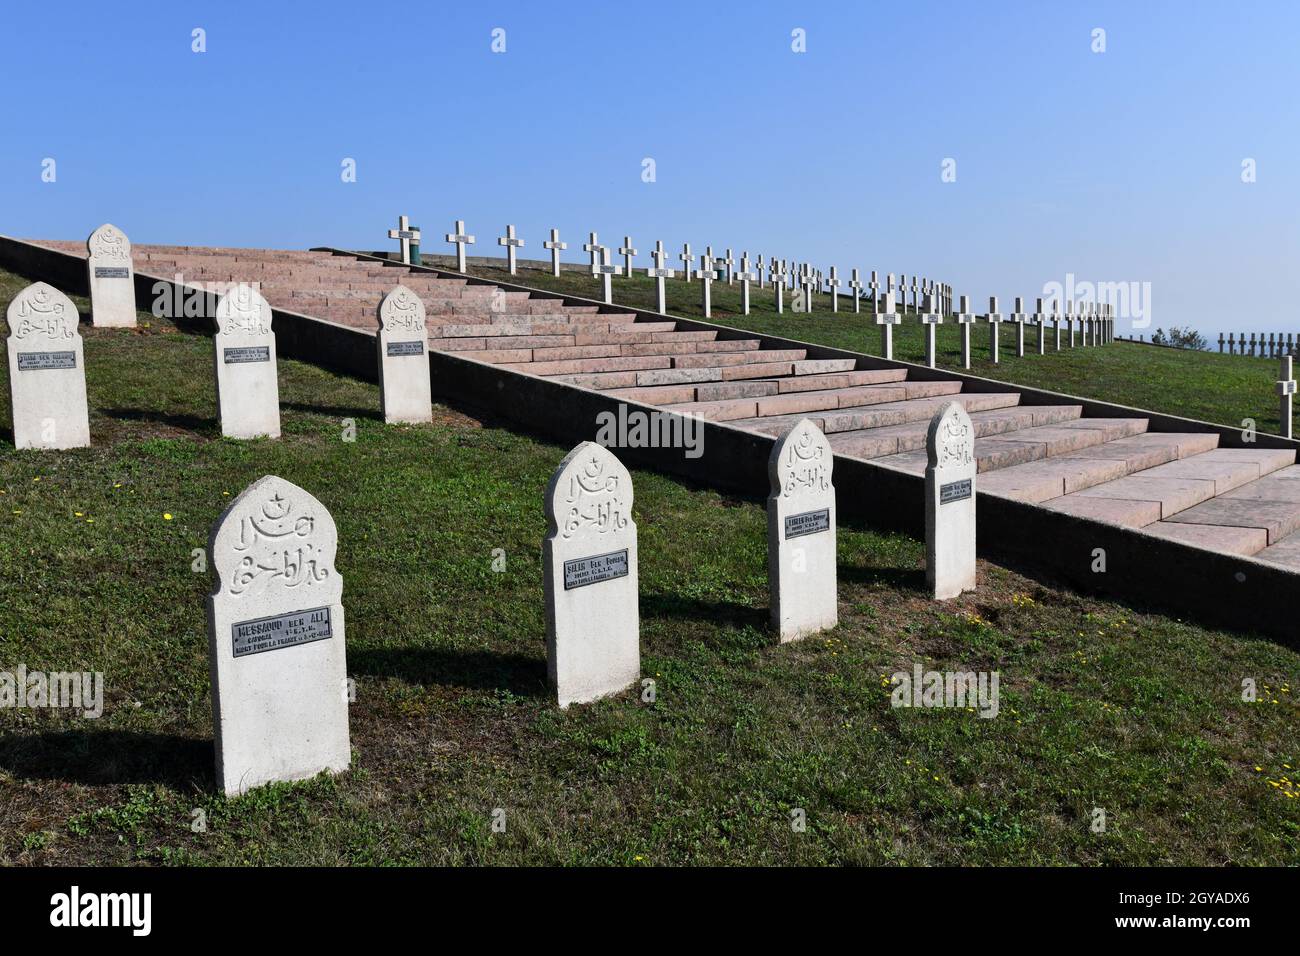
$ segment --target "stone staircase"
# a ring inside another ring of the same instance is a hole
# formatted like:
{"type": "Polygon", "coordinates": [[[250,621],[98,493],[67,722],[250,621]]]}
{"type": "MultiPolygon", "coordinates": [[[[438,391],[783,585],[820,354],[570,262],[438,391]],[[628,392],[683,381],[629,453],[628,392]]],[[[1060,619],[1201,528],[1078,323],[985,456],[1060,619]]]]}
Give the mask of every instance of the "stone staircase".
{"type": "MultiPolygon", "coordinates": [[[[1218,448],[1218,434],[1150,432],[1145,417],[1085,417],[1080,404],[1024,405],[1019,391],[966,392],[960,380],[910,380],[907,369],[857,369],[853,358],[810,359],[803,348],[763,348],[760,338],[722,338],[719,330],[681,330],[673,320],[649,320],[598,305],[565,305],[561,299],[322,252],[155,246],[135,246],[136,272],[194,283],[258,282],[266,299],[278,308],[353,327],[375,329],[378,301],[399,281],[418,293],[427,307],[431,348],[676,412],[692,413],[742,429],[779,436],[805,416],[824,430],[837,453],[914,474],[925,470],[925,433],[931,416],[948,401],[962,402],[975,424],[980,493],[1010,498],[1095,521],[1124,526],[1207,549],[1300,569],[1300,470],[1293,450],[1218,448]]],[[[45,246],[85,256],[83,244],[44,242],[45,246]]]]}

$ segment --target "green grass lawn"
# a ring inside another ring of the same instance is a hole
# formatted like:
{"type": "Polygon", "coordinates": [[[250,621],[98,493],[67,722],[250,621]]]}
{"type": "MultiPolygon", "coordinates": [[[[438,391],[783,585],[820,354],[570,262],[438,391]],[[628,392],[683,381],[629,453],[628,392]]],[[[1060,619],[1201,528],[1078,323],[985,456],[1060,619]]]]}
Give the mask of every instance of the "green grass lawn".
{"type": "MultiPolygon", "coordinates": [[[[1023,385],[1238,427],[1249,417],[1260,432],[1279,432],[1279,408],[1273,385],[1280,373],[1278,360],[1169,349],[1117,341],[1103,348],[1068,348],[1068,333],[1062,324],[1063,351],[1054,353],[1054,333],[1049,321],[1046,331],[1047,355],[1038,356],[1034,327],[1026,327],[1026,357],[1015,357],[1016,326],[1004,322],[1000,337],[1000,363],[994,364],[989,357],[989,327],[981,321],[972,330],[972,374],[1023,385]]],[[[862,314],[853,314],[851,299],[841,298],[841,312],[832,314],[829,295],[815,296],[811,315],[790,312],[790,292],[785,295],[786,312],[776,314],[773,290],[751,288],[751,314],[741,314],[740,286],[715,281],[712,288],[712,321],[737,328],[876,355],[882,354],[879,329],[865,297],[862,314]]],[[[547,271],[524,269],[513,280],[505,269],[471,267],[475,275],[598,299],[602,297],[600,280],[583,273],[565,272],[557,279],[547,271]]],[[[654,281],[640,274],[630,280],[613,280],[615,303],[652,310],[658,308],[654,281]]],[[[924,329],[914,315],[895,328],[894,358],[922,364],[925,360],[924,329]]],[[[702,319],[700,283],[667,282],[669,313],[702,319]]],[[[961,329],[951,318],[937,329],[939,366],[960,371],[961,329]]]]}
{"type": "MultiPolygon", "coordinates": [[[[541,559],[543,487],[567,449],[477,422],[440,405],[430,426],[388,427],[379,420],[376,388],[293,360],[280,362],[283,439],[242,443],[218,437],[209,340],[151,319],[138,331],[84,329],[94,448],[62,453],[17,453],[0,439],[0,669],[103,671],[107,686],[105,715],[93,721],[48,711],[0,710],[0,860],[11,863],[540,864],[1279,864],[1300,862],[1297,713],[1300,655],[1274,645],[1048,589],[984,562],[979,592],[941,605],[925,599],[921,542],[847,527],[839,536],[841,626],[794,645],[774,646],[766,627],[765,518],[761,506],[636,471],[636,516],[640,530],[643,673],[657,683],[653,705],[629,694],[561,713],[547,701],[541,559]],[[304,486],[330,508],[338,524],[351,675],[353,770],[334,778],[265,788],[231,801],[214,793],[205,609],[211,578],[191,568],[215,518],[246,484],[270,472],[304,486]],[[888,676],[918,662],[930,670],[999,670],[1000,715],[890,708],[888,676]],[[1245,677],[1259,681],[1261,702],[1241,702],[1245,677]],[[1092,832],[1094,807],[1106,810],[1105,832],[1092,832]],[[506,832],[491,831],[494,809],[505,810],[506,832]],[[207,832],[192,832],[193,810],[205,812],[207,832]],[[343,441],[345,418],[357,421],[356,442],[343,441]],[[806,811],[806,832],[791,828],[793,810],[806,811]],[[506,551],[505,572],[491,570],[496,548],[506,551]]],[[[24,283],[0,275],[0,308],[24,283]]]]}

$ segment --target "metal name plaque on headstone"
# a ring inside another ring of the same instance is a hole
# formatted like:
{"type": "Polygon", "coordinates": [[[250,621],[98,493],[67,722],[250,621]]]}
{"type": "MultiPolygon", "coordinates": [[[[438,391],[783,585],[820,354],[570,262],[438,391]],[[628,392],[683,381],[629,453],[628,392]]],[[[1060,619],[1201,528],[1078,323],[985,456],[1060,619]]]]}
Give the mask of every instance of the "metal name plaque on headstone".
{"type": "Polygon", "coordinates": [[[970,478],[958,481],[940,485],[940,505],[971,498],[972,484],[970,478]]]}
{"type": "Polygon", "coordinates": [[[829,509],[820,510],[792,515],[785,517],[785,539],[789,539],[830,530],[829,509]]]}
{"type": "Polygon", "coordinates": [[[265,362],[269,362],[270,358],[268,345],[259,347],[240,347],[223,349],[223,359],[225,364],[235,364],[265,362]]]}
{"type": "Polygon", "coordinates": [[[571,560],[564,563],[564,589],[569,590],[609,580],[629,576],[628,551],[624,549],[616,552],[590,557],[571,560]]]}
{"type": "Polygon", "coordinates": [[[237,658],[332,638],[331,609],[327,606],[308,610],[293,612],[232,624],[233,656],[237,658]]]}
{"type": "Polygon", "coordinates": [[[130,273],[128,269],[124,267],[103,267],[97,266],[95,269],[95,278],[128,278],[130,273]]]}
{"type": "Polygon", "coordinates": [[[76,367],[76,351],[58,351],[54,352],[17,352],[18,366],[19,371],[57,369],[71,369],[76,367]]]}
{"type": "Polygon", "coordinates": [[[386,352],[388,357],[403,356],[418,356],[424,354],[425,343],[417,340],[415,341],[408,341],[388,342],[386,352]]]}
{"type": "Polygon", "coordinates": [[[396,238],[407,239],[412,239],[416,238],[416,233],[409,230],[399,230],[397,233],[396,238]]]}

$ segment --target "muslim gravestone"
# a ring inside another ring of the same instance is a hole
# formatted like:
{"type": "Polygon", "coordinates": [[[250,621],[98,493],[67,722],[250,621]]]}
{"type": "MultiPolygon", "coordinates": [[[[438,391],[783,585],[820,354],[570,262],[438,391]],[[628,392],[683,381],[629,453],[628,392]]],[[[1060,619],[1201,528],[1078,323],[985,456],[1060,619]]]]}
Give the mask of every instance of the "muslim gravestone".
{"type": "Polygon", "coordinates": [[[381,406],[385,421],[389,423],[426,423],[432,421],[430,370],[427,353],[427,337],[425,307],[418,295],[406,287],[399,285],[385,296],[378,308],[379,329],[377,336],[381,406]]]}
{"type": "Polygon", "coordinates": [[[551,478],[544,500],[549,532],[543,546],[547,631],[548,674],[560,708],[614,694],[637,682],[640,675],[637,531],[632,515],[633,492],[630,474],[612,453],[594,442],[582,442],[567,455],[551,478]]]}
{"type": "Polygon", "coordinates": [[[87,239],[88,257],[87,263],[90,291],[92,324],[96,327],[133,327],[137,326],[133,267],[130,242],[121,230],[110,224],[104,224],[87,239]]]}
{"type": "Polygon", "coordinates": [[[66,295],[44,282],[37,282],[18,292],[7,308],[9,335],[7,341],[13,436],[16,449],[65,449],[90,445],[83,342],[78,330],[79,315],[66,295]]]}
{"type": "Polygon", "coordinates": [[[928,462],[925,472],[925,512],[927,555],[927,582],[935,599],[948,599],[975,588],[976,580],[976,460],[974,454],[974,428],[968,415],[961,403],[951,402],[931,419],[926,442],[928,462]]]}
{"type": "Polygon", "coordinates": [[[268,475],[251,484],[214,524],[209,545],[210,560],[218,581],[208,600],[211,682],[218,782],[225,794],[236,795],[266,783],[307,779],[323,771],[341,772],[350,766],[344,613],[341,601],[342,581],[335,566],[337,531],[329,511],[309,493],[280,478],[268,475]]]}
{"type": "Polygon", "coordinates": [[[809,419],[803,419],[773,446],[768,465],[770,492],[768,500],[768,576],[772,625],[782,644],[837,625],[837,571],[835,490],[832,483],[833,451],[824,434],[809,419]]]}
{"type": "Polygon", "coordinates": [[[234,438],[276,437],[280,436],[276,343],[272,328],[272,309],[260,293],[249,285],[241,283],[218,301],[216,312],[217,333],[215,339],[216,380],[219,414],[223,435],[234,438]]]}

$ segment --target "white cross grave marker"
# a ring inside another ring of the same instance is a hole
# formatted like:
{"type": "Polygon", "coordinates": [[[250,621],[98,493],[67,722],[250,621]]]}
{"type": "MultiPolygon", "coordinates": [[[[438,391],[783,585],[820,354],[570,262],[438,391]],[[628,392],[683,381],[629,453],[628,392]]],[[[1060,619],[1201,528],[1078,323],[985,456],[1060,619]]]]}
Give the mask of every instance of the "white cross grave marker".
{"type": "Polygon", "coordinates": [[[630,278],[633,274],[633,258],[638,254],[638,250],[632,247],[630,236],[625,236],[624,240],[624,244],[617,252],[624,257],[624,267],[622,275],[630,278]]]}
{"type": "Polygon", "coordinates": [[[715,277],[716,264],[710,255],[706,254],[700,256],[700,267],[694,276],[701,281],[702,295],[702,306],[704,317],[711,318],[711,284],[715,277]]]}
{"type": "Polygon", "coordinates": [[[886,290],[883,294],[883,301],[879,300],[875,303],[874,310],[876,323],[881,326],[882,344],[881,348],[883,357],[887,360],[893,360],[893,327],[900,322],[901,317],[897,312],[894,283],[894,276],[891,272],[887,278],[886,290]]]}
{"type": "Polygon", "coordinates": [[[969,310],[969,297],[963,294],[959,299],[959,311],[956,316],[956,321],[961,325],[962,339],[961,351],[963,368],[969,370],[971,366],[971,331],[972,325],[976,320],[976,315],[969,310]]]}
{"type": "Polygon", "coordinates": [[[939,311],[937,295],[932,292],[926,294],[926,311],[921,317],[921,322],[927,326],[926,349],[926,359],[928,367],[933,369],[937,367],[937,326],[943,322],[943,314],[939,311]]]}
{"type": "Polygon", "coordinates": [[[655,248],[651,254],[655,261],[655,266],[646,270],[648,276],[656,279],[658,312],[666,315],[666,292],[665,279],[674,277],[675,271],[670,268],[665,268],[664,263],[666,254],[661,240],[657,240],[655,248]]]}
{"type": "Polygon", "coordinates": [[[446,235],[446,242],[456,245],[457,265],[457,271],[463,274],[467,271],[466,262],[466,246],[475,242],[474,236],[465,233],[465,224],[463,220],[456,220],[453,232],[446,235]]]}
{"type": "Polygon", "coordinates": [[[1277,393],[1280,397],[1280,421],[1281,427],[1280,434],[1288,440],[1292,437],[1293,397],[1297,388],[1297,383],[1293,377],[1293,357],[1285,354],[1281,359],[1281,379],[1276,383],[1277,393]]]}
{"type": "Polygon", "coordinates": [[[990,353],[991,361],[995,364],[1000,363],[1000,354],[999,331],[1000,324],[1003,320],[1003,316],[998,311],[998,298],[992,295],[989,299],[989,311],[986,317],[990,327],[990,353]]]}
{"type": "Polygon", "coordinates": [[[755,274],[750,272],[747,253],[742,253],[740,264],[740,271],[734,275],[741,282],[742,302],[742,311],[744,315],[750,314],[750,282],[758,278],[755,274]]]}
{"type": "Polygon", "coordinates": [[[863,286],[859,276],[859,271],[856,267],[851,270],[851,277],[848,286],[852,289],[854,309],[855,314],[860,312],[860,299],[863,286]]]}
{"type": "Polygon", "coordinates": [[[513,275],[517,275],[517,248],[524,247],[524,240],[516,238],[514,225],[506,225],[506,235],[497,239],[499,245],[506,247],[509,273],[513,275]]]}
{"type": "Polygon", "coordinates": [[[601,258],[601,264],[593,267],[591,274],[600,276],[602,283],[603,300],[607,304],[612,304],[612,276],[622,274],[621,267],[610,264],[610,250],[606,247],[600,246],[599,251],[601,258]]]}
{"type": "Polygon", "coordinates": [[[553,276],[559,277],[561,273],[560,264],[560,251],[567,249],[567,243],[563,242],[559,240],[559,230],[552,227],[550,240],[544,241],[543,247],[551,251],[553,276]]]}
{"type": "Polygon", "coordinates": [[[590,265],[593,275],[597,274],[597,269],[600,263],[600,256],[603,248],[598,241],[598,234],[593,230],[589,235],[589,241],[583,245],[583,250],[588,252],[590,256],[590,265]]]}
{"type": "Polygon", "coordinates": [[[388,230],[389,239],[399,239],[401,262],[406,265],[411,265],[411,243],[419,244],[420,240],[420,230],[410,228],[408,216],[400,214],[398,228],[388,230]]]}
{"type": "Polygon", "coordinates": [[[1016,323],[1017,329],[1017,357],[1024,357],[1024,323],[1028,317],[1023,311],[1023,297],[1014,297],[1014,310],[1010,317],[1011,321],[1016,323]]]}

